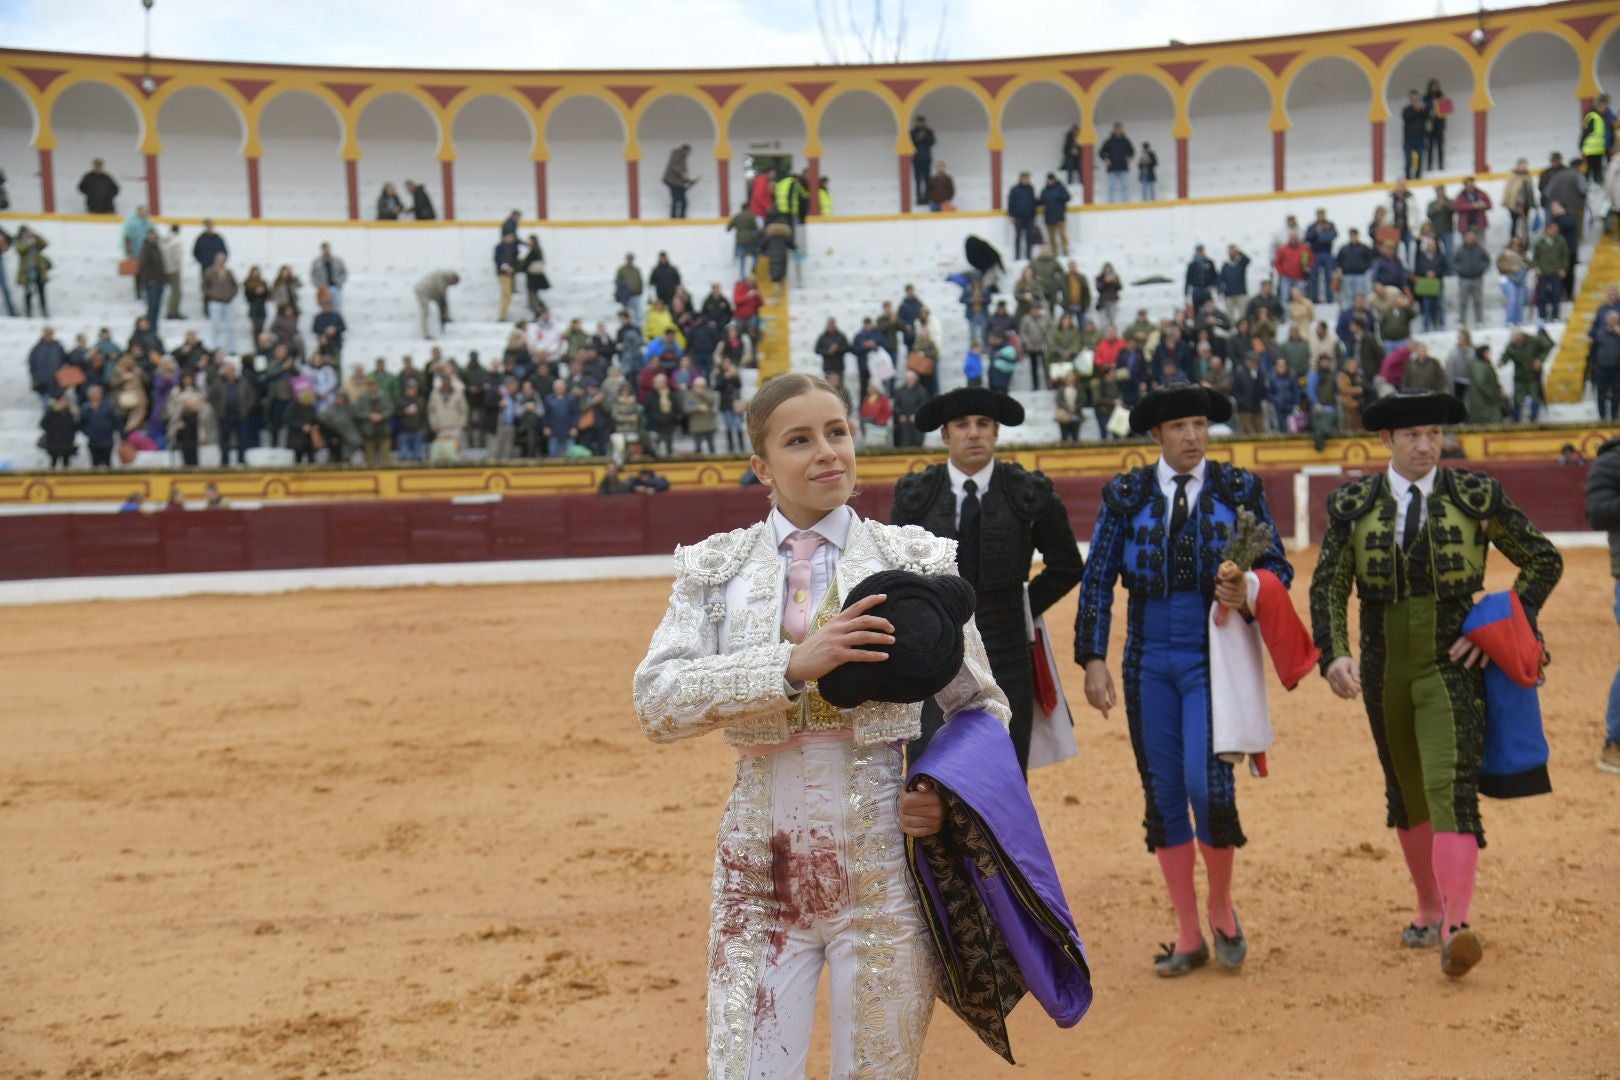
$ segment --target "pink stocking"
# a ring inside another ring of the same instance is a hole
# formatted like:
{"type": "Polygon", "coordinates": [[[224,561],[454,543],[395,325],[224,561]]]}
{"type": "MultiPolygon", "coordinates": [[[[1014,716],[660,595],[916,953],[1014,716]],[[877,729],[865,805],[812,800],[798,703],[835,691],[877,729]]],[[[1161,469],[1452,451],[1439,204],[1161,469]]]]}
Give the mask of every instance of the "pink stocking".
{"type": "Polygon", "coordinates": [[[1198,949],[1203,940],[1197,907],[1194,875],[1196,860],[1194,843],[1190,841],[1173,847],[1157,849],[1157,854],[1170,897],[1178,918],[1178,939],[1175,947],[1177,952],[1190,952],[1198,949]]]}
{"type": "Polygon", "coordinates": [[[1474,889],[1479,855],[1478,839],[1472,834],[1452,832],[1436,832],[1434,836],[1434,860],[1436,872],[1444,900],[1446,934],[1468,921],[1470,905],[1474,889]]]}
{"type": "Polygon", "coordinates": [[[1409,829],[1396,829],[1408,869],[1417,891],[1418,912],[1415,924],[1421,926],[1439,926],[1443,918],[1443,905],[1440,887],[1435,874],[1435,861],[1436,838],[1429,821],[1409,829]]]}
{"type": "Polygon", "coordinates": [[[1234,937],[1238,931],[1232,903],[1231,889],[1234,870],[1235,847],[1216,848],[1200,842],[1199,847],[1203,856],[1209,881],[1208,910],[1211,927],[1230,937],[1234,937]]]}

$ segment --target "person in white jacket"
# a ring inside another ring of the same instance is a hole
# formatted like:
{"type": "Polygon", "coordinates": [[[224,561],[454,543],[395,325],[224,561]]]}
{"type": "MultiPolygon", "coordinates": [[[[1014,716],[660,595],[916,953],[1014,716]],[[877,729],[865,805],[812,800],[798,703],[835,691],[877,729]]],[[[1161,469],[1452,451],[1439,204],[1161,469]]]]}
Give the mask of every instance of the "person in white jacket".
{"type": "MultiPolygon", "coordinates": [[[[932,836],[943,822],[943,804],[933,790],[903,791],[903,743],[919,734],[921,703],[832,707],[818,692],[817,681],[844,663],[883,662],[887,654],[860,646],[893,643],[893,624],[867,612],[885,598],[880,593],[842,608],[841,599],[872,573],[899,568],[927,575],[954,574],[955,543],[914,526],[896,527],[863,519],[848,505],[856,480],[855,436],[841,396],[823,379],[796,372],[771,380],[753,397],[748,414],[754,469],[775,504],[765,521],[678,549],[672,600],[633,679],[633,697],[642,729],[656,743],[722,730],[737,752],[736,779],[719,833],[708,949],[708,1075],[712,1078],[804,1077],[820,975],[829,968],[833,1076],[915,1077],[938,978],[937,961],[908,876],[903,835],[932,836]]],[[[1008,723],[1007,701],[993,681],[979,630],[968,620],[961,670],[935,698],[948,720],[966,710],[983,710],[1008,723]]]]}

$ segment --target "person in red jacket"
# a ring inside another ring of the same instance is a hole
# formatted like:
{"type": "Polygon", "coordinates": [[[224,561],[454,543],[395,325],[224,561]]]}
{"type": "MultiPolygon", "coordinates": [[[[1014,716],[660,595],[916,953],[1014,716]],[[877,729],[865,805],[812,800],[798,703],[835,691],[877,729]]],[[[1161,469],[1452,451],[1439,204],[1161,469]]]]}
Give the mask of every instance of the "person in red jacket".
{"type": "Polygon", "coordinates": [[[1294,286],[1305,286],[1311,260],[1310,248],[1303,243],[1297,230],[1291,228],[1287,235],[1287,242],[1279,246],[1274,257],[1273,266],[1278,276],[1278,295],[1285,298],[1291,297],[1294,286]]]}
{"type": "Polygon", "coordinates": [[[1494,205],[1486,192],[1476,187],[1474,178],[1470,176],[1464,179],[1463,188],[1453,200],[1453,208],[1456,215],[1456,225],[1459,235],[1471,229],[1484,236],[1487,223],[1487,211],[1494,205]]]}
{"type": "Polygon", "coordinates": [[[733,320],[742,328],[757,340],[760,332],[760,321],[758,313],[762,302],[762,296],[754,281],[747,279],[739,279],[734,286],[733,301],[733,320]]]}
{"type": "Polygon", "coordinates": [[[773,206],[773,186],[776,179],[775,170],[765,170],[754,175],[750,192],[749,208],[762,227],[773,206]]]}

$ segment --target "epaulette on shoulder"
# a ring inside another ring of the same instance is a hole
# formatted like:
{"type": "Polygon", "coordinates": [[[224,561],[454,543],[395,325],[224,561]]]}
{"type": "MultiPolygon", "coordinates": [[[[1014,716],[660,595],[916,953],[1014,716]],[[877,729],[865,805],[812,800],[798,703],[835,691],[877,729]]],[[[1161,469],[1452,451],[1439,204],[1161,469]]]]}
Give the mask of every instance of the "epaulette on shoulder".
{"type": "Polygon", "coordinates": [[[675,555],[677,573],[697,579],[710,586],[722,585],[737,574],[754,546],[756,530],[766,527],[761,523],[750,527],[713,535],[694,545],[677,547],[675,555]]]}
{"type": "Polygon", "coordinates": [[[1154,489],[1151,470],[1145,467],[1118,474],[1103,487],[1102,499],[1111,509],[1125,513],[1133,513],[1144,505],[1150,499],[1154,489]]]}
{"type": "Polygon", "coordinates": [[[1455,504],[1471,517],[1478,519],[1489,518],[1495,514],[1503,496],[1503,490],[1499,481],[1486,473],[1459,468],[1442,470],[1455,504]]]}
{"type": "Polygon", "coordinates": [[[1043,472],[1026,470],[1016,463],[1006,462],[1004,466],[1004,475],[1007,481],[1006,490],[1009,501],[1021,515],[1032,517],[1039,513],[1051,498],[1055,490],[1053,482],[1043,472]]]}
{"type": "Polygon", "coordinates": [[[916,472],[907,473],[896,482],[893,497],[895,511],[904,517],[911,518],[920,515],[936,493],[946,472],[944,464],[937,464],[916,472]]]}
{"type": "Polygon", "coordinates": [[[1383,473],[1378,473],[1343,485],[1330,493],[1327,503],[1328,512],[1333,519],[1341,521],[1353,521],[1364,515],[1374,504],[1383,481],[1383,473]]]}
{"type": "Polygon", "coordinates": [[[869,521],[873,539],[886,563],[895,568],[926,575],[940,575],[950,572],[956,555],[957,541],[936,536],[917,524],[898,526],[869,521]]]}
{"type": "Polygon", "coordinates": [[[1244,468],[1224,462],[1210,462],[1209,467],[1213,472],[1216,486],[1234,505],[1244,505],[1254,503],[1263,491],[1263,484],[1257,475],[1244,468]]]}

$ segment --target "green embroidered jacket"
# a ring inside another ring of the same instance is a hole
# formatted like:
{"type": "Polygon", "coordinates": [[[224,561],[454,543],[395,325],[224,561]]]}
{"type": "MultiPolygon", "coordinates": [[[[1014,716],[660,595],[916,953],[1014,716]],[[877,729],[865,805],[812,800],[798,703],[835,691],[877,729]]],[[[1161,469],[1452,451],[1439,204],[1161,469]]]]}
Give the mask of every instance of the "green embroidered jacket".
{"type": "MultiPolygon", "coordinates": [[[[1519,570],[1513,587],[1532,621],[1561,577],[1564,561],[1556,548],[1506,495],[1498,481],[1484,473],[1441,467],[1428,502],[1428,581],[1438,602],[1471,604],[1483,587],[1488,544],[1494,543],[1519,570]]],[[[1364,621],[1372,609],[1404,600],[1405,575],[1397,572],[1396,560],[1401,556],[1396,501],[1383,471],[1337,488],[1328,498],[1329,523],[1310,588],[1312,626],[1324,673],[1334,658],[1351,655],[1348,627],[1348,605],[1352,583],[1361,601],[1364,621]]]]}

